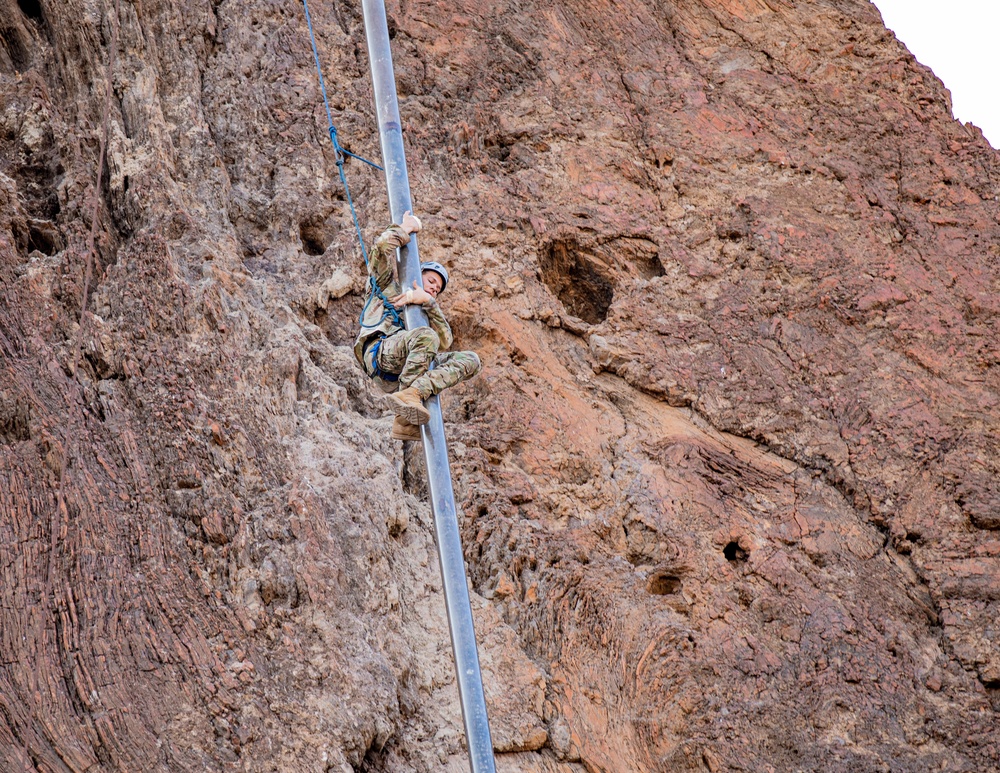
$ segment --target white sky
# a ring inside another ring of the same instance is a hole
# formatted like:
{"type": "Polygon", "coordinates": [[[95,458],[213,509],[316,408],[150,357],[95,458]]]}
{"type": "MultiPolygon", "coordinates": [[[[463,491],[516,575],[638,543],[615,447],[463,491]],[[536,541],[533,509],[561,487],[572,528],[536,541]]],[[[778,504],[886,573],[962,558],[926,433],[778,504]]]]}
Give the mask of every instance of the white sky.
{"type": "Polygon", "coordinates": [[[887,27],[892,30],[921,63],[931,68],[951,92],[955,117],[964,122],[971,122],[980,128],[993,147],[1000,147],[1000,100],[996,100],[1000,70],[1000,0],[872,0],[881,13],[887,27]]]}

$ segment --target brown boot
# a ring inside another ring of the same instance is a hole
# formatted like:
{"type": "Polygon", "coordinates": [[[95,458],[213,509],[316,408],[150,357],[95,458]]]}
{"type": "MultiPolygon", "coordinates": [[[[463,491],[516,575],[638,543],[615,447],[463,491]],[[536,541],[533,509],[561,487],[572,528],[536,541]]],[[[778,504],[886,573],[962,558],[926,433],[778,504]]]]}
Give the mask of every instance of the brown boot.
{"type": "Polygon", "coordinates": [[[420,431],[418,426],[408,423],[400,417],[396,415],[393,422],[391,436],[394,439],[404,441],[412,441],[419,442],[422,440],[420,431]]]}
{"type": "Polygon", "coordinates": [[[412,425],[424,425],[430,420],[430,413],[424,406],[419,392],[414,387],[409,387],[401,391],[387,395],[385,399],[394,414],[412,425]]]}

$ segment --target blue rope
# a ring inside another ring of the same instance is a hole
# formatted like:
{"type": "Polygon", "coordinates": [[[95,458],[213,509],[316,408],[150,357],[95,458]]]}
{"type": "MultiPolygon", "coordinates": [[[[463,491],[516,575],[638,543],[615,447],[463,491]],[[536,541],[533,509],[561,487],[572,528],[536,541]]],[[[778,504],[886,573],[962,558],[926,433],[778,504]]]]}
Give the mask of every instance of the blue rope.
{"type": "Polygon", "coordinates": [[[380,171],[384,171],[382,167],[370,161],[343,148],[338,142],[337,131],[333,122],[331,110],[323,76],[311,18],[308,8],[307,0],[303,0],[305,15],[320,86],[329,126],[328,131],[336,153],[338,165],[342,166],[345,155],[355,158],[380,171]]]}
{"type": "Polygon", "coordinates": [[[394,305],[390,303],[371,275],[369,258],[356,211],[350,192],[344,169],[345,157],[350,156],[380,171],[385,171],[382,167],[343,148],[339,143],[337,130],[333,122],[332,115],[323,75],[307,0],[302,0],[319,82],[329,126],[328,132],[335,151],[336,163],[349,206],[366,267],[369,272],[369,281],[371,293],[361,313],[359,321],[363,327],[374,327],[382,322],[369,326],[364,324],[363,320],[373,296],[377,296],[382,301],[385,311],[382,320],[387,315],[392,317],[394,322],[400,327],[406,327],[394,305]]]}

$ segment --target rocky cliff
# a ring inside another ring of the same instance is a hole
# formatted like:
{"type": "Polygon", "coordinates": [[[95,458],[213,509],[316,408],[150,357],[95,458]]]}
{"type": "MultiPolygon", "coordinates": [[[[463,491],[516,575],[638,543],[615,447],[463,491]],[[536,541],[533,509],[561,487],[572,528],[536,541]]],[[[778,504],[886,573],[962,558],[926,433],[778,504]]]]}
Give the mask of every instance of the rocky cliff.
{"type": "MultiPolygon", "coordinates": [[[[866,0],[694,0],[398,3],[388,6],[414,202],[425,223],[421,253],[448,263],[454,279],[443,299],[460,346],[480,352],[485,372],[443,398],[499,770],[543,773],[690,771],[982,771],[1000,769],[1000,348],[999,157],[976,129],[951,120],[948,93],[890,34],[866,0]]],[[[5,771],[467,771],[421,455],[403,451],[350,352],[363,287],[361,259],[332,154],[301,5],[271,0],[0,0],[0,767],[5,771]]],[[[360,7],[356,0],[313,0],[311,7],[340,138],[353,152],[378,157],[360,7]]],[[[385,188],[379,175],[352,161],[346,168],[369,237],[387,221],[385,188]]]]}

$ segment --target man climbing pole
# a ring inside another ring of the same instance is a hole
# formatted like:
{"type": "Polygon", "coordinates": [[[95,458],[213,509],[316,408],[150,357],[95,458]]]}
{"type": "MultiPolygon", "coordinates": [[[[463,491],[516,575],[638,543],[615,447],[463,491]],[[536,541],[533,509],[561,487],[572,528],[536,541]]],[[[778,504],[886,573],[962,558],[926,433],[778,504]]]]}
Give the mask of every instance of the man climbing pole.
{"type": "Polygon", "coordinates": [[[447,352],[453,341],[451,329],[436,299],[448,284],[448,270],[438,262],[422,262],[422,288],[414,280],[412,288],[403,291],[396,275],[395,249],[408,243],[412,234],[422,229],[419,219],[407,211],[399,225],[391,225],[376,240],[369,253],[369,285],[365,306],[361,316],[361,328],[354,347],[355,354],[365,371],[387,395],[385,399],[395,415],[391,436],[399,440],[421,440],[419,426],[428,422],[430,415],[423,403],[427,398],[476,375],[482,369],[478,356],[472,351],[447,352]],[[398,310],[408,304],[422,305],[430,325],[406,330],[398,310]]]}

